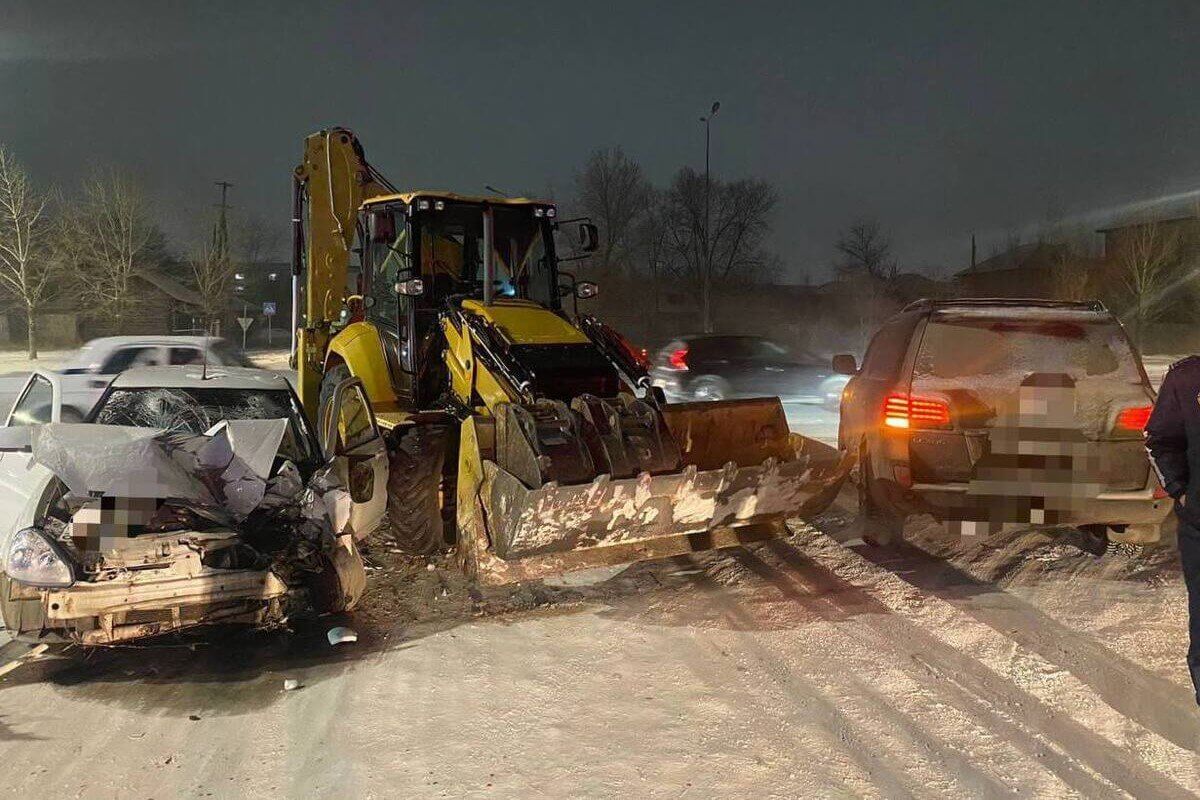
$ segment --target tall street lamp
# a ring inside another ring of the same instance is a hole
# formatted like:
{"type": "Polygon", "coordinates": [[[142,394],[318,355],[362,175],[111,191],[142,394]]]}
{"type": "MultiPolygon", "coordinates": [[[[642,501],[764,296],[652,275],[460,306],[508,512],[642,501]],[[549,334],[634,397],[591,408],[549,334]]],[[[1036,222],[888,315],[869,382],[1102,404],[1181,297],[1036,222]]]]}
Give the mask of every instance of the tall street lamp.
{"type": "Polygon", "coordinates": [[[703,281],[704,326],[706,331],[709,326],[709,299],[711,276],[711,257],[709,237],[710,221],[710,127],[711,119],[719,112],[720,102],[713,102],[709,114],[699,119],[705,124],[706,132],[705,161],[705,210],[703,232],[705,237],[703,242],[705,266],[703,281]]]}

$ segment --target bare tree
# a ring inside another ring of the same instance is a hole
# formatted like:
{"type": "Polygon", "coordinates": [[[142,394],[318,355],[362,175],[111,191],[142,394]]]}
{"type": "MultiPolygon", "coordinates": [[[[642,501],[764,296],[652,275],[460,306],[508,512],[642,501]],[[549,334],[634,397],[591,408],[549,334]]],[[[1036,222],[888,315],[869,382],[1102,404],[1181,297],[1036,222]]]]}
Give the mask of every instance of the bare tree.
{"type": "Polygon", "coordinates": [[[844,277],[856,277],[861,276],[880,281],[894,280],[898,273],[898,266],[892,255],[890,239],[882,230],[878,222],[874,220],[860,220],[851,225],[849,229],[841,233],[835,243],[835,248],[841,257],[836,269],[844,277]]]}
{"type": "Polygon", "coordinates": [[[895,310],[896,302],[891,290],[900,271],[892,252],[890,239],[876,220],[862,219],[854,223],[846,230],[841,232],[834,245],[838,258],[834,265],[844,292],[843,303],[857,321],[858,340],[865,343],[881,322],[895,310]]]}
{"type": "Polygon", "coordinates": [[[1185,252],[1184,243],[1179,232],[1154,221],[1130,225],[1114,237],[1116,246],[1112,254],[1115,269],[1122,279],[1131,301],[1130,317],[1134,320],[1135,339],[1140,345],[1144,337],[1144,326],[1158,318],[1169,303],[1173,290],[1179,287],[1185,252]]]}
{"type": "Polygon", "coordinates": [[[267,224],[260,216],[252,215],[239,219],[233,226],[231,249],[231,258],[240,266],[253,270],[278,259],[284,242],[284,230],[277,226],[267,224]]]}
{"type": "Polygon", "coordinates": [[[628,157],[620,147],[609,149],[600,149],[593,152],[583,170],[575,178],[578,209],[594,221],[601,231],[601,245],[597,255],[598,266],[604,270],[619,268],[629,269],[637,242],[640,222],[647,211],[652,190],[640,165],[628,157]]]}
{"type": "Polygon", "coordinates": [[[222,320],[233,293],[235,268],[227,251],[219,247],[209,245],[204,247],[189,260],[195,286],[202,299],[205,328],[211,331],[215,320],[222,320]]]}
{"type": "Polygon", "coordinates": [[[55,278],[61,274],[60,262],[55,258],[49,243],[49,220],[47,214],[47,196],[33,187],[25,170],[7,150],[0,146],[0,287],[24,306],[27,320],[28,354],[30,359],[37,359],[36,316],[56,286],[55,278]]]}
{"type": "Polygon", "coordinates": [[[1050,287],[1053,298],[1063,300],[1083,300],[1095,298],[1105,282],[1102,275],[1096,274],[1104,271],[1102,266],[1090,251],[1088,243],[1089,234],[1085,230],[1076,229],[1072,230],[1060,225],[1053,232],[1053,238],[1047,235],[1040,239],[1050,249],[1050,287]]]}
{"type": "Polygon", "coordinates": [[[79,285],[83,306],[99,317],[112,320],[119,325],[136,301],[133,292],[133,279],[140,270],[158,268],[163,258],[163,237],[150,215],[149,205],[139,187],[129,177],[112,170],[97,173],[85,182],[80,207],[72,219],[68,247],[69,256],[80,279],[79,285]]]}
{"type": "Polygon", "coordinates": [[[693,287],[699,297],[704,331],[712,332],[714,316],[714,287],[734,281],[748,281],[763,277],[774,263],[762,245],[770,226],[770,218],[778,199],[775,189],[764,181],[746,179],[730,182],[712,180],[709,188],[712,203],[706,204],[706,183],[704,175],[685,167],[678,172],[664,198],[667,247],[672,257],[667,263],[674,273],[693,287]],[[706,220],[705,205],[711,205],[711,213],[706,220]]]}

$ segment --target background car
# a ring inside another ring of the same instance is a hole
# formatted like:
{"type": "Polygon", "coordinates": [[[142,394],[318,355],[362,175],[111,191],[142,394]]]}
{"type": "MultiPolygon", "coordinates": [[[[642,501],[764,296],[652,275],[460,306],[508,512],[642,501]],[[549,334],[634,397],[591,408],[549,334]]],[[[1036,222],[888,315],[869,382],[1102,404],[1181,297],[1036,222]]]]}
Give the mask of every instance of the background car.
{"type": "Polygon", "coordinates": [[[1118,320],[1099,303],[983,299],[913,303],[883,325],[872,339],[860,370],[851,355],[835,356],[834,367],[852,376],[841,401],[839,447],[857,454],[860,509],[876,521],[871,536],[885,540],[899,531],[907,514],[928,512],[938,519],[963,523],[962,532],[992,533],[998,525],[1062,524],[1081,528],[1097,537],[1138,543],[1155,541],[1170,506],[1150,469],[1141,436],[1155,397],[1139,358],[1118,320]]]}
{"type": "Polygon", "coordinates": [[[673,340],[659,351],[652,362],[651,375],[654,384],[662,388],[669,402],[716,400],[751,397],[778,396],[784,403],[820,403],[836,408],[849,377],[834,372],[827,360],[808,353],[792,351],[762,336],[705,334],[684,336],[673,340]]]}
{"type": "Polygon", "coordinates": [[[95,339],[85,343],[59,371],[62,376],[63,410],[68,419],[82,419],[87,416],[114,376],[128,369],[140,367],[189,365],[204,362],[206,355],[209,366],[255,367],[242,353],[223,339],[199,336],[115,336],[95,339]]]}

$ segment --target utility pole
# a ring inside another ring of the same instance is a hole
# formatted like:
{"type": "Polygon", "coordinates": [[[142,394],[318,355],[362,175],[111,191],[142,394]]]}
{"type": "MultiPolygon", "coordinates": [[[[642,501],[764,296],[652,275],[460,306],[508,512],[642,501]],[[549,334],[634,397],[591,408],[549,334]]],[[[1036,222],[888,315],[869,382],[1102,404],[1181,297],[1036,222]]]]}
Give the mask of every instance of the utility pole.
{"type": "Polygon", "coordinates": [[[229,258],[229,244],[227,220],[227,212],[230,207],[227,201],[227,192],[234,184],[223,180],[214,182],[220,189],[221,198],[220,203],[215,206],[219,209],[218,221],[214,229],[213,244],[215,254],[222,258],[229,258]]]}
{"type": "Polygon", "coordinates": [[[719,111],[720,102],[713,102],[709,114],[700,118],[705,124],[706,133],[705,154],[705,208],[703,232],[704,273],[702,281],[703,326],[707,334],[711,325],[711,283],[712,261],[711,248],[709,239],[710,219],[710,188],[711,184],[710,175],[710,125],[712,117],[719,111]]]}

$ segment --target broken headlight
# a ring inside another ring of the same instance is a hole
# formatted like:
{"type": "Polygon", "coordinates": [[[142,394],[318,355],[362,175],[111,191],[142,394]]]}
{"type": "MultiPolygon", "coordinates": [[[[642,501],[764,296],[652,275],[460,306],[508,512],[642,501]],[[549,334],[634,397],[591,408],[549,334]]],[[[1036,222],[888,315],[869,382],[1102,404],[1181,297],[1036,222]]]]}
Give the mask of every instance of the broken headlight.
{"type": "Polygon", "coordinates": [[[74,584],[74,576],[69,562],[58,546],[47,538],[39,528],[26,528],[17,532],[11,540],[3,563],[4,571],[9,578],[26,585],[41,588],[65,588],[74,584]]]}

